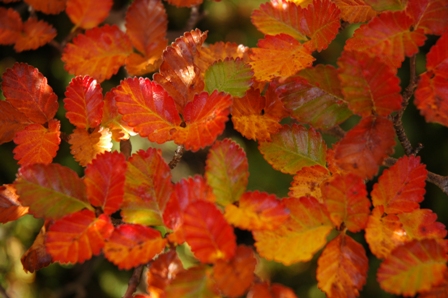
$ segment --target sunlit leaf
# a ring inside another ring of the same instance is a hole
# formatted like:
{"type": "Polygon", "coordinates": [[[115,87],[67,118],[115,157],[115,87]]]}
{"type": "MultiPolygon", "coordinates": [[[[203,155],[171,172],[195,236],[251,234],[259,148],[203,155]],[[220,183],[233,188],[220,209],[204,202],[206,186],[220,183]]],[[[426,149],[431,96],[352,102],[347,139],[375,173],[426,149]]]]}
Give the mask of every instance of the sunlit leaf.
{"type": "Polygon", "coordinates": [[[171,45],[167,47],[163,53],[163,61],[160,67],[159,72],[154,75],[153,79],[162,86],[175,101],[178,112],[182,112],[187,103],[192,101],[195,95],[204,90],[204,84],[203,79],[199,76],[200,71],[194,64],[194,58],[197,53],[198,47],[200,47],[207,37],[207,33],[197,29],[193,31],[184,33],[182,37],[176,39],[171,45]]]}
{"type": "Polygon", "coordinates": [[[3,7],[0,7],[0,45],[7,45],[14,44],[19,37],[21,33],[23,25],[20,15],[17,11],[11,8],[7,9],[3,7]]]}
{"type": "Polygon", "coordinates": [[[377,279],[383,289],[391,293],[399,295],[413,296],[418,292],[428,290],[434,285],[442,281],[447,268],[446,265],[446,253],[442,245],[437,241],[433,239],[425,239],[420,241],[415,240],[398,247],[384,261],[380,266],[377,273],[377,279]]]}
{"type": "Polygon", "coordinates": [[[292,181],[290,186],[288,196],[298,198],[305,196],[306,197],[313,197],[317,199],[320,203],[323,203],[321,188],[321,183],[330,177],[330,173],[326,167],[319,165],[315,165],[313,166],[308,166],[304,167],[295,174],[292,181]]]}
{"type": "Polygon", "coordinates": [[[369,265],[365,250],[362,245],[355,241],[349,236],[341,233],[334,239],[328,243],[318,260],[317,277],[319,288],[326,293],[328,297],[358,297],[360,291],[366,282],[367,272],[369,265]]]}
{"type": "Polygon", "coordinates": [[[243,45],[230,42],[225,42],[225,43],[221,41],[207,46],[203,46],[197,49],[197,53],[194,57],[194,61],[195,65],[199,68],[202,74],[214,63],[220,60],[224,60],[227,58],[231,58],[235,59],[240,58],[244,62],[248,62],[249,60],[248,54],[249,48],[243,45]]]}
{"type": "Polygon", "coordinates": [[[186,298],[218,298],[222,296],[218,294],[212,279],[210,277],[211,272],[211,268],[207,268],[206,266],[200,266],[198,267],[192,267],[185,271],[179,273],[176,277],[167,287],[165,291],[165,298],[177,298],[181,297],[186,298]]]}
{"type": "Polygon", "coordinates": [[[330,215],[330,218],[336,227],[340,227],[342,223],[350,232],[357,232],[365,228],[370,212],[370,202],[367,196],[366,186],[362,178],[356,175],[350,173],[344,176],[336,175],[324,182],[321,188],[324,203],[330,215]]]}
{"type": "Polygon", "coordinates": [[[262,81],[269,81],[276,78],[284,79],[311,65],[315,59],[311,55],[309,49],[305,47],[292,37],[286,34],[280,34],[275,36],[267,35],[265,38],[258,41],[257,48],[252,48],[250,53],[251,65],[256,79],[262,81]]]}
{"type": "Polygon", "coordinates": [[[111,153],[107,152],[97,155],[95,159],[86,167],[85,172],[84,183],[86,186],[87,197],[92,205],[97,207],[101,207],[104,214],[109,215],[117,211],[120,207],[123,200],[124,192],[125,175],[127,166],[124,155],[116,152],[111,153]]]}
{"type": "Polygon", "coordinates": [[[236,238],[232,228],[226,221],[221,213],[213,203],[201,200],[197,200],[189,204],[184,211],[184,230],[186,242],[189,244],[195,256],[203,263],[213,263],[220,259],[229,260],[234,256],[236,248],[236,238]]]}
{"type": "Polygon", "coordinates": [[[190,7],[201,4],[204,1],[202,0],[165,0],[170,4],[179,7],[190,7]]]}
{"type": "Polygon", "coordinates": [[[160,150],[149,148],[145,151],[141,150],[131,156],[127,163],[127,167],[124,198],[121,213],[123,221],[131,223],[138,223],[146,225],[162,225],[162,214],[171,194],[173,187],[171,181],[171,173],[169,167],[163,159],[160,150]]]}
{"type": "Polygon", "coordinates": [[[90,0],[67,0],[66,12],[71,21],[75,24],[76,27],[80,27],[84,29],[90,29],[97,26],[106,19],[113,4],[113,0],[104,0],[100,1],[90,0]]]}
{"type": "Polygon", "coordinates": [[[42,217],[48,219],[58,219],[69,214],[85,208],[92,210],[93,209],[87,201],[85,187],[82,181],[74,171],[58,164],[51,164],[47,165],[41,164],[33,164],[28,166],[23,166],[19,169],[18,176],[14,184],[21,203],[25,206],[30,206],[29,213],[37,217],[42,217]]]}
{"type": "Polygon", "coordinates": [[[8,102],[27,117],[30,121],[41,124],[46,123],[54,117],[57,111],[58,107],[57,95],[54,93],[52,88],[48,85],[47,80],[38,70],[38,69],[24,63],[15,63],[13,67],[6,70],[2,76],[2,92],[8,102]]]}
{"type": "Polygon", "coordinates": [[[252,286],[252,287],[247,295],[247,298],[297,298],[297,297],[292,289],[287,287],[280,284],[269,284],[266,282],[258,283],[252,286]]]}
{"type": "Polygon", "coordinates": [[[240,199],[237,208],[237,206],[231,204],[226,206],[225,215],[226,220],[233,225],[239,228],[249,230],[274,230],[284,223],[289,218],[289,213],[281,201],[275,195],[257,191],[244,193],[240,199]]]}
{"type": "Polygon", "coordinates": [[[116,227],[109,239],[106,242],[104,249],[103,249],[105,257],[120,269],[128,270],[139,265],[147,263],[153,259],[158,254],[162,252],[166,244],[166,239],[162,238],[159,231],[142,225],[135,224],[123,224],[116,227]]]}
{"type": "Polygon", "coordinates": [[[46,267],[53,262],[51,255],[47,251],[45,245],[45,239],[47,228],[49,221],[47,220],[36,237],[33,243],[23,255],[21,258],[21,262],[24,270],[26,272],[32,273],[45,267],[46,267]]]}
{"type": "Polygon", "coordinates": [[[48,129],[40,124],[31,124],[25,127],[24,130],[17,132],[14,138],[14,142],[17,146],[13,151],[14,155],[14,159],[16,159],[20,165],[27,165],[35,163],[40,163],[47,164],[51,163],[59,148],[60,140],[60,122],[54,118],[48,124],[48,129]]]}
{"type": "Polygon", "coordinates": [[[410,239],[414,239],[421,240],[429,238],[437,238],[442,239],[446,237],[447,231],[444,224],[437,222],[437,214],[432,212],[430,209],[417,209],[411,212],[397,214],[398,217],[403,226],[403,228],[410,239]]]}
{"type": "Polygon", "coordinates": [[[17,52],[21,52],[27,50],[34,50],[46,44],[52,40],[56,37],[57,33],[54,27],[46,22],[35,18],[31,17],[26,21],[24,22],[21,34],[17,38],[14,48],[17,52]]]}
{"type": "Polygon", "coordinates": [[[46,14],[58,14],[63,11],[65,10],[67,0],[25,0],[26,3],[32,6],[34,10],[40,11],[46,14]]]}
{"type": "Polygon", "coordinates": [[[65,94],[66,98],[64,100],[64,107],[67,111],[66,116],[73,125],[79,128],[95,128],[100,124],[103,112],[103,105],[104,105],[101,86],[92,78],[88,76],[79,76],[72,79],[67,88],[65,94]]]}
{"type": "Polygon", "coordinates": [[[111,138],[111,134],[109,130],[102,127],[98,127],[90,133],[84,129],[78,128],[75,129],[72,134],[70,134],[68,142],[70,145],[70,151],[73,156],[75,160],[79,162],[81,166],[85,166],[91,162],[95,157],[98,154],[111,150],[112,146],[111,138]]]}
{"type": "Polygon", "coordinates": [[[314,254],[326,244],[326,237],[332,229],[333,225],[328,216],[325,206],[321,204],[315,199],[311,197],[304,197],[300,198],[289,198],[281,200],[290,212],[290,217],[279,227],[271,231],[261,230],[263,231],[254,231],[253,235],[256,241],[255,246],[259,254],[263,257],[269,260],[274,260],[285,265],[289,265],[296,262],[305,262],[311,260],[314,254]]]}
{"type": "Polygon", "coordinates": [[[445,32],[448,25],[448,19],[444,17],[448,12],[448,6],[445,0],[415,0],[413,1],[409,1],[406,7],[406,11],[410,16],[414,18],[414,28],[417,29],[422,28],[425,34],[441,35],[445,32]]]}
{"type": "Polygon", "coordinates": [[[316,130],[295,124],[291,125],[293,126],[284,125],[280,131],[272,136],[272,141],[268,142],[260,142],[259,149],[265,159],[276,169],[284,173],[294,174],[305,166],[321,165],[325,165],[325,155],[326,145],[321,136],[316,130]]]}
{"type": "Polygon", "coordinates": [[[377,13],[377,12],[373,10],[371,6],[367,4],[364,0],[334,0],[334,2],[341,11],[341,18],[345,21],[352,23],[357,23],[366,22],[372,19],[377,13]]]}
{"type": "Polygon", "coordinates": [[[251,284],[254,278],[254,270],[257,263],[252,248],[242,245],[237,247],[235,255],[230,261],[219,260],[214,264],[212,276],[221,294],[225,295],[227,297],[239,297],[247,291],[251,284]]]}
{"type": "Polygon", "coordinates": [[[127,125],[122,118],[122,115],[118,113],[118,109],[116,105],[115,97],[113,91],[119,87],[115,87],[105,94],[104,99],[103,115],[101,123],[103,127],[108,127],[112,134],[113,140],[118,142],[122,140],[126,140],[129,139],[130,135],[136,135],[132,128],[127,125]]]}
{"type": "Polygon", "coordinates": [[[425,182],[427,173],[426,166],[420,163],[420,157],[410,156],[404,156],[397,161],[393,166],[385,170],[379,178],[378,183],[375,184],[371,193],[372,202],[374,206],[384,205],[384,212],[388,214],[393,214],[412,211],[419,208],[419,203],[424,200],[425,188],[425,182]]]}
{"type": "Polygon", "coordinates": [[[64,67],[70,74],[77,75],[89,75],[95,79],[100,83],[109,78],[114,74],[118,72],[118,70],[125,62],[126,57],[132,52],[132,46],[128,37],[116,26],[106,25],[102,27],[96,27],[76,36],[71,43],[68,43],[64,49],[61,59],[65,63],[64,67]]]}
{"type": "Polygon", "coordinates": [[[15,189],[13,185],[5,184],[0,187],[0,223],[4,223],[15,220],[28,213],[28,207],[23,207],[19,201],[18,202],[18,197],[15,189]]]}
{"type": "Polygon", "coordinates": [[[96,219],[94,212],[89,210],[83,210],[67,215],[53,223],[48,230],[46,234],[45,245],[48,252],[52,257],[53,260],[61,263],[81,263],[100,253],[105,244],[105,240],[112,234],[114,228],[109,218],[105,215],[101,215],[96,219]]]}
{"type": "Polygon", "coordinates": [[[166,287],[175,279],[177,275],[185,270],[179,257],[176,251],[172,249],[167,252],[163,254],[158,256],[156,260],[153,261],[147,271],[146,276],[147,289],[151,297],[163,297],[166,287]]]}
{"type": "Polygon", "coordinates": [[[392,122],[385,118],[379,117],[375,118],[371,117],[364,118],[353,128],[334,146],[335,154],[335,160],[338,167],[347,172],[351,172],[365,178],[372,178],[378,171],[379,166],[387,156],[393,153],[395,132],[392,122]]]}
{"type": "Polygon", "coordinates": [[[249,174],[248,169],[248,163],[246,155],[243,149],[236,143],[229,138],[215,142],[208,154],[206,162],[206,171],[205,175],[207,182],[207,184],[211,186],[216,197],[216,202],[223,206],[230,204],[238,200],[245,190],[248,182],[248,178],[249,174]]]}

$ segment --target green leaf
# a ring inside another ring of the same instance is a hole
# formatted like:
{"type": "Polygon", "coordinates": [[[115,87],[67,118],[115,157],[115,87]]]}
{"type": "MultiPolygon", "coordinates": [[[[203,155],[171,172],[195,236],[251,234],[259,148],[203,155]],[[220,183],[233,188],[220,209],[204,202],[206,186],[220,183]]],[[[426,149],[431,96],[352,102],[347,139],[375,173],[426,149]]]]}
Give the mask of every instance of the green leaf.
{"type": "Polygon", "coordinates": [[[244,63],[240,58],[232,59],[234,58],[228,58],[223,61],[217,61],[209,67],[205,73],[205,88],[208,93],[211,93],[215,90],[222,91],[237,97],[242,97],[251,85],[251,79],[253,76],[253,72],[248,64],[244,63]]]}

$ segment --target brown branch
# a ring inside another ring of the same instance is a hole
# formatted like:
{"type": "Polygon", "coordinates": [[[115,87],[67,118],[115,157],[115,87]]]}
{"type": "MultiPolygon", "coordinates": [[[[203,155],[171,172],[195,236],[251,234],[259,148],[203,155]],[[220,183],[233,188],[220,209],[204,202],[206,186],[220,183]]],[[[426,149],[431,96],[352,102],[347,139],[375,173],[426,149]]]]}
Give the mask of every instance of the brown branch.
{"type": "Polygon", "coordinates": [[[132,149],[132,145],[129,139],[127,140],[121,140],[120,143],[120,152],[123,153],[127,161],[131,155],[132,149]]]}
{"type": "Polygon", "coordinates": [[[140,282],[142,272],[144,267],[143,266],[142,264],[134,269],[133,273],[128,283],[128,287],[123,297],[124,298],[132,298],[133,294],[136,290],[136,289],[140,282]]]}
{"type": "Polygon", "coordinates": [[[169,164],[170,169],[174,169],[181,160],[182,157],[184,152],[184,146],[182,145],[178,145],[177,149],[175,150],[174,155],[172,159],[169,163],[168,166],[169,164]]]}
{"type": "Polygon", "coordinates": [[[202,19],[204,15],[203,14],[199,12],[199,5],[196,5],[192,7],[190,12],[190,16],[186,24],[185,29],[186,32],[193,30],[196,26],[198,22],[202,19]]]}

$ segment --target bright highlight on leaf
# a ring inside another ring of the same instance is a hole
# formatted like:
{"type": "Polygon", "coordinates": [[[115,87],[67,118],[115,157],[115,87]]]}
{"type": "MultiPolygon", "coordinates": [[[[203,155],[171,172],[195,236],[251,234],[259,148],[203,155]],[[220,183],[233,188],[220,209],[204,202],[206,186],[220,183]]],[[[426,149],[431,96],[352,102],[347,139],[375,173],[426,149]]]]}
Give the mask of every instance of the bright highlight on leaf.
{"type": "Polygon", "coordinates": [[[104,0],[100,1],[92,0],[67,0],[66,12],[70,19],[75,25],[76,27],[80,27],[84,29],[89,29],[93,28],[97,26],[106,19],[113,4],[113,0],[104,0]]]}
{"type": "Polygon", "coordinates": [[[18,200],[18,196],[15,189],[13,185],[7,184],[0,186],[0,223],[4,223],[15,220],[28,213],[28,207],[23,207],[18,200]]]}
{"type": "Polygon", "coordinates": [[[194,56],[194,61],[195,65],[199,68],[201,73],[204,74],[207,69],[214,63],[220,60],[224,60],[227,58],[232,58],[237,61],[239,57],[243,62],[247,63],[249,59],[248,54],[249,48],[241,44],[239,45],[235,43],[229,42],[218,42],[208,45],[207,47],[203,46],[197,49],[197,55],[194,56]]]}
{"type": "Polygon", "coordinates": [[[79,162],[81,166],[85,166],[91,162],[95,157],[98,154],[111,150],[112,146],[111,137],[110,131],[106,128],[98,127],[90,133],[86,130],[77,127],[69,137],[68,143],[70,144],[70,153],[74,156],[75,160],[79,162]]]}

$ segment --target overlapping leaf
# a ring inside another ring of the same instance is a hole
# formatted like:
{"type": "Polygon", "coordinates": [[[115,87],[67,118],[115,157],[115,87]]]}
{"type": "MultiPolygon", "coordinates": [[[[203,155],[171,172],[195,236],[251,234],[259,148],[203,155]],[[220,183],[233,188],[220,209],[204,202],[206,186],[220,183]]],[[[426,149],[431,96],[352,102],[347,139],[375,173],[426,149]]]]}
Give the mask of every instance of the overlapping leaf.
{"type": "Polygon", "coordinates": [[[90,0],[67,0],[66,12],[71,21],[75,24],[76,27],[80,27],[84,29],[89,29],[93,28],[97,26],[106,19],[113,4],[113,0],[104,0],[100,1],[90,0]]]}
{"type": "Polygon", "coordinates": [[[153,297],[162,297],[165,291],[165,289],[176,277],[181,272],[185,271],[176,251],[174,250],[169,250],[168,252],[158,256],[148,269],[146,276],[147,288],[149,294],[153,297]]]}
{"type": "Polygon", "coordinates": [[[362,116],[374,115],[378,115],[386,117],[393,112],[397,111],[401,108],[402,98],[400,94],[401,89],[399,85],[399,80],[396,74],[396,70],[387,64],[383,63],[380,58],[369,56],[367,53],[355,51],[344,51],[338,60],[339,70],[338,75],[341,82],[342,91],[350,109],[355,113],[362,116]]]}
{"type": "Polygon", "coordinates": [[[396,164],[383,172],[378,181],[374,186],[371,194],[373,206],[384,205],[384,212],[388,214],[393,214],[412,211],[419,208],[419,203],[424,199],[425,189],[425,183],[427,171],[424,164],[420,164],[420,158],[413,156],[404,156],[398,160],[396,164]]]}
{"type": "Polygon", "coordinates": [[[252,232],[256,241],[255,245],[259,254],[263,257],[269,260],[273,260],[288,265],[297,262],[305,262],[311,260],[314,254],[326,244],[326,237],[332,229],[333,225],[328,216],[325,206],[321,204],[313,197],[304,197],[300,198],[293,198],[283,199],[284,204],[290,212],[290,217],[281,226],[274,230],[270,231],[263,230],[252,232]]]}
{"type": "Polygon", "coordinates": [[[330,177],[330,172],[324,166],[318,165],[308,166],[304,167],[295,174],[292,181],[290,186],[288,196],[298,198],[305,196],[306,197],[313,197],[321,203],[323,203],[321,188],[321,184],[330,177]]]}
{"type": "Polygon", "coordinates": [[[112,146],[111,135],[110,131],[106,128],[98,127],[90,133],[86,129],[77,128],[70,134],[68,142],[70,145],[70,151],[73,156],[75,160],[79,162],[81,166],[85,166],[91,162],[95,157],[98,154],[111,150],[112,146]]]}
{"type": "Polygon", "coordinates": [[[443,297],[448,295],[448,271],[445,271],[444,276],[443,282],[433,286],[430,290],[419,294],[418,298],[434,298],[443,297]]]}
{"type": "Polygon", "coordinates": [[[20,16],[18,12],[11,8],[7,9],[3,7],[0,7],[0,45],[7,45],[14,44],[19,37],[21,33],[23,24],[20,16]]]}
{"type": "Polygon", "coordinates": [[[286,34],[280,34],[275,36],[267,35],[265,38],[258,41],[257,48],[252,48],[249,55],[251,60],[250,64],[254,72],[255,78],[260,81],[269,81],[275,78],[285,79],[301,70],[310,66],[315,59],[311,55],[311,51],[306,47],[305,47],[292,37],[286,34]]]}
{"type": "Polygon", "coordinates": [[[86,167],[85,172],[84,183],[86,186],[87,196],[92,206],[101,207],[105,215],[110,215],[119,209],[123,200],[125,178],[125,174],[127,166],[124,155],[117,152],[107,153],[97,155],[95,159],[86,167]]]}
{"type": "Polygon", "coordinates": [[[268,142],[260,142],[259,149],[265,159],[276,169],[284,173],[294,174],[305,166],[321,165],[325,165],[325,155],[326,145],[321,136],[316,130],[295,124],[291,125],[293,126],[284,125],[278,133],[272,136],[272,141],[268,142]]]}
{"type": "Polygon", "coordinates": [[[47,251],[45,245],[45,239],[47,228],[50,221],[46,220],[39,233],[36,237],[33,243],[23,255],[21,258],[21,262],[23,266],[24,271],[32,273],[45,267],[46,267],[53,262],[51,255],[47,251]]]}
{"type": "Polygon", "coordinates": [[[280,284],[272,283],[274,284],[269,284],[266,282],[258,283],[253,285],[248,294],[246,298],[297,298],[297,297],[292,289],[287,287],[280,284]]]}
{"type": "Polygon", "coordinates": [[[52,257],[53,261],[57,261],[61,263],[81,263],[100,253],[105,244],[105,240],[112,234],[114,228],[109,218],[105,215],[101,215],[96,219],[94,212],[89,210],[81,210],[57,220],[51,225],[46,234],[45,245],[48,252],[52,257]]]}
{"type": "Polygon", "coordinates": [[[369,21],[378,13],[373,10],[371,6],[367,4],[364,0],[335,0],[334,2],[341,11],[341,19],[350,23],[361,23],[369,21]]]}
{"type": "Polygon", "coordinates": [[[161,237],[160,232],[152,228],[136,224],[122,224],[115,228],[109,239],[107,241],[103,250],[106,258],[113,263],[120,269],[128,270],[139,265],[147,263],[151,260],[158,254],[162,252],[165,246],[167,241],[161,237]]]}
{"type": "Polygon", "coordinates": [[[270,195],[263,192],[256,191],[252,192],[247,192],[243,194],[239,201],[238,207],[231,204],[226,206],[225,215],[226,220],[233,225],[239,228],[249,230],[274,230],[284,223],[289,218],[289,213],[281,201],[274,195],[270,195]]]}
{"type": "Polygon", "coordinates": [[[127,167],[124,198],[121,213],[124,222],[137,223],[148,225],[162,225],[162,217],[163,211],[171,194],[173,187],[171,183],[171,173],[169,168],[163,159],[160,151],[153,148],[149,148],[145,151],[141,150],[131,156],[127,163],[127,167]]]}
{"type": "Polygon", "coordinates": [[[327,245],[318,260],[317,277],[319,288],[326,293],[328,297],[355,297],[359,296],[359,292],[366,282],[368,265],[368,259],[365,251],[362,245],[353,240],[350,236],[344,234],[340,234],[327,245]]]}
{"type": "Polygon", "coordinates": [[[73,43],[66,44],[61,59],[65,63],[64,67],[70,73],[74,75],[89,75],[95,79],[100,83],[114,75],[125,62],[126,57],[132,52],[132,46],[128,37],[116,26],[106,25],[102,27],[96,27],[85,32],[85,34],[80,34],[73,39],[73,43]]]}
{"type": "Polygon", "coordinates": [[[365,2],[369,5],[376,11],[382,12],[385,11],[403,11],[409,1],[403,0],[365,0],[365,2]]]}
{"type": "Polygon", "coordinates": [[[176,277],[166,288],[164,297],[169,298],[176,298],[180,297],[189,298],[205,297],[210,298],[218,298],[222,296],[217,293],[216,288],[212,281],[209,277],[211,273],[211,268],[204,266],[200,266],[196,267],[192,267],[185,271],[179,273],[176,277]]]}
{"type": "Polygon", "coordinates": [[[118,142],[121,140],[125,140],[129,139],[130,135],[136,135],[132,128],[128,126],[122,118],[122,115],[118,113],[118,109],[116,105],[116,102],[113,91],[118,87],[115,87],[105,94],[104,99],[103,115],[101,125],[105,127],[108,127],[112,134],[113,140],[118,142]]]}
{"type": "Polygon", "coordinates": [[[40,11],[46,14],[57,14],[65,10],[67,0],[25,0],[26,3],[33,7],[34,10],[40,11]]]}
{"type": "Polygon", "coordinates": [[[395,143],[394,137],[395,132],[391,121],[385,118],[379,117],[367,117],[362,119],[359,123],[346,134],[343,139],[336,144],[334,150],[334,156],[336,165],[345,172],[352,172],[364,178],[371,178],[377,173],[379,166],[387,156],[392,153],[395,143]]]}
{"type": "Polygon", "coordinates": [[[248,56],[249,48],[241,44],[239,45],[235,43],[229,42],[217,42],[212,44],[207,47],[203,46],[197,49],[197,53],[194,57],[194,61],[195,65],[199,68],[201,73],[204,74],[207,69],[214,63],[220,60],[224,60],[227,58],[231,58],[235,59],[240,58],[244,62],[248,62],[249,58],[248,56]]]}
{"type": "Polygon", "coordinates": [[[446,253],[442,245],[437,241],[433,239],[425,239],[420,241],[416,240],[405,244],[394,250],[391,254],[380,266],[377,273],[377,278],[382,288],[391,293],[399,295],[413,296],[418,292],[428,290],[434,285],[442,281],[445,273],[447,269],[446,264],[446,253]]]}
{"type": "Polygon", "coordinates": [[[421,28],[425,34],[441,35],[445,32],[448,25],[448,19],[444,17],[448,12],[448,7],[445,0],[418,0],[416,1],[409,1],[406,7],[406,11],[410,16],[414,18],[414,28],[417,29],[421,28]]]}
{"type": "Polygon", "coordinates": [[[0,145],[7,142],[12,141],[16,133],[24,129],[28,125],[32,123],[32,122],[28,120],[26,116],[15,108],[7,101],[2,100],[0,103],[0,145]]]}
{"type": "Polygon", "coordinates": [[[21,52],[27,50],[34,50],[46,44],[52,40],[56,37],[57,33],[54,27],[46,22],[35,18],[31,16],[28,20],[23,23],[22,31],[16,40],[14,48],[17,52],[21,52]]]}
{"type": "Polygon", "coordinates": [[[69,214],[85,208],[93,210],[87,200],[85,187],[82,181],[74,171],[58,164],[51,164],[47,165],[41,164],[33,164],[28,166],[23,166],[19,169],[18,176],[14,184],[21,203],[25,206],[30,206],[29,213],[36,217],[40,217],[48,219],[58,219],[69,214]]]}
{"type": "Polygon", "coordinates": [[[222,214],[213,203],[201,200],[197,200],[189,204],[184,211],[184,229],[185,239],[191,248],[195,256],[203,263],[213,263],[220,259],[229,260],[235,255],[236,245],[236,239],[231,226],[227,223],[222,214]]]}
{"type": "Polygon", "coordinates": [[[1,186],[0,187],[0,223],[4,223],[15,220],[28,213],[28,207],[22,206],[18,200],[18,197],[16,193],[15,189],[12,185],[6,184],[1,186]]]}
{"type": "Polygon", "coordinates": [[[437,222],[437,215],[429,209],[417,209],[411,212],[397,214],[400,221],[403,225],[403,229],[406,231],[406,235],[411,239],[424,240],[422,239],[433,238],[443,239],[447,236],[447,231],[444,224],[437,222]]]}

